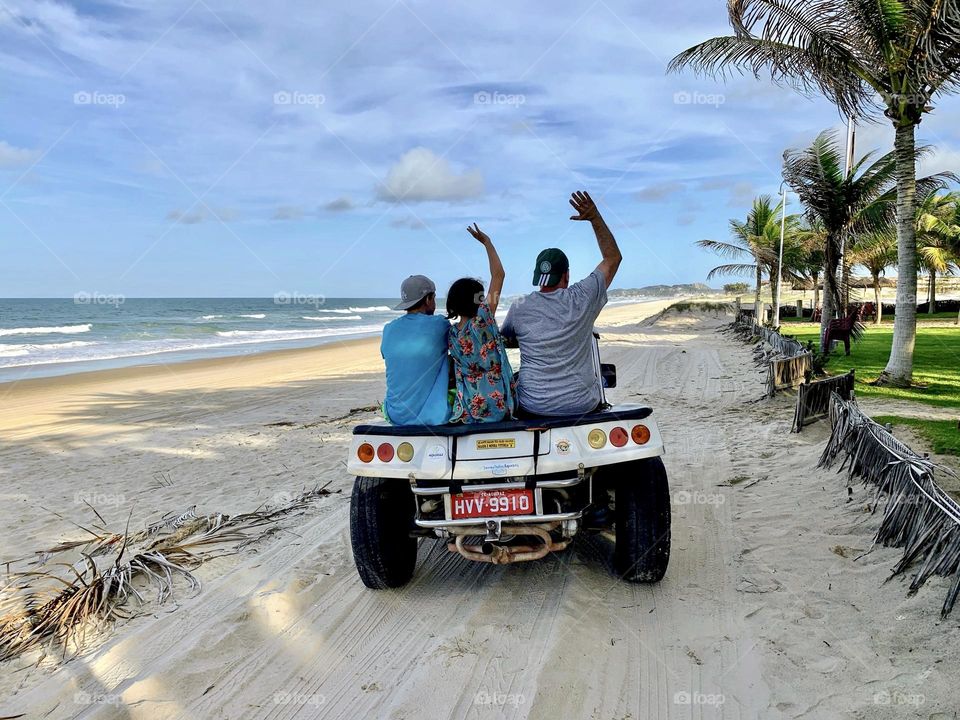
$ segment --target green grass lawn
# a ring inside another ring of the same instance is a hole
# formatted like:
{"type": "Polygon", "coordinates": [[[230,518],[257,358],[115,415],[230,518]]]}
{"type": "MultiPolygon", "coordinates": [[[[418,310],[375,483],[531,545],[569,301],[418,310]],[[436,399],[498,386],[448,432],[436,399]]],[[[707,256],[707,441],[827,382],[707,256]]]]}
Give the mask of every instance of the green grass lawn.
{"type": "MultiPolygon", "coordinates": [[[[948,325],[921,325],[918,329],[914,358],[914,387],[908,388],[875,387],[869,383],[878,377],[888,361],[893,331],[892,325],[867,326],[864,338],[858,343],[852,343],[850,357],[844,356],[842,345],[832,355],[826,367],[829,374],[841,374],[852,368],[856,370],[857,382],[856,391],[859,396],[916,401],[930,406],[960,408],[960,328],[948,325]]],[[[960,432],[955,421],[940,421],[888,416],[875,417],[878,422],[891,422],[915,427],[921,435],[931,442],[934,451],[960,455],[960,432]]],[[[812,341],[816,347],[819,340],[819,326],[808,323],[792,325],[784,331],[803,342],[812,341]]]]}
{"type": "MultiPolygon", "coordinates": [[[[927,319],[941,321],[946,320],[953,321],[957,321],[957,313],[953,312],[938,312],[931,315],[925,313],[918,315],[918,319],[922,322],[927,319]]],[[[795,317],[781,317],[781,323],[786,324],[809,324],[809,318],[802,320],[795,317]]],[[[893,314],[888,314],[881,318],[882,326],[889,324],[892,328],[894,318],[893,314]]],[[[866,322],[871,323],[872,319],[866,322]]]]}
{"type": "MultiPolygon", "coordinates": [[[[833,354],[827,366],[828,373],[837,374],[856,368],[858,382],[857,394],[872,397],[889,397],[920,402],[940,407],[960,407],[960,328],[949,326],[919,326],[914,358],[914,381],[917,387],[905,388],[875,387],[866,383],[877,378],[887,362],[892,341],[893,327],[884,325],[879,327],[868,325],[863,340],[851,345],[851,356],[844,356],[842,345],[833,354]]],[[[808,323],[789,328],[785,334],[792,335],[803,342],[812,341],[816,347],[819,340],[819,326],[808,323]]]]}
{"type": "Polygon", "coordinates": [[[909,426],[917,430],[919,434],[927,440],[935,453],[942,454],[960,455],[960,433],[958,429],[957,422],[949,420],[934,421],[915,418],[883,415],[872,417],[877,423],[909,426]]]}

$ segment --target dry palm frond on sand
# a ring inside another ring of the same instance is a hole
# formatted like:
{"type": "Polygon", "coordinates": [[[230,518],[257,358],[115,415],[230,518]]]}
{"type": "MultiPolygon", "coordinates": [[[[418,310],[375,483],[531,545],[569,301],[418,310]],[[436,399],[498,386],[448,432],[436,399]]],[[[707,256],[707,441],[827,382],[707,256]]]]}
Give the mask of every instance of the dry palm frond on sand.
{"type": "Polygon", "coordinates": [[[797,387],[813,369],[813,355],[809,347],[805,346],[794,338],[783,336],[776,330],[755,323],[753,319],[740,314],[734,322],[720,329],[721,333],[730,333],[745,342],[756,343],[754,350],[754,360],[757,367],[766,366],[768,370],[767,387],[767,395],[772,398],[778,390],[797,387]]]}
{"type": "Polygon", "coordinates": [[[831,397],[830,415],[833,431],[820,461],[820,467],[830,467],[840,455],[844,456],[839,470],[847,469],[848,478],[860,478],[876,487],[878,498],[887,497],[883,518],[875,540],[883,545],[904,548],[903,556],[893,569],[891,578],[919,564],[910,586],[910,594],[914,593],[933,575],[948,577],[956,575],[941,609],[942,618],[950,613],[960,593],[960,505],[934,482],[934,471],[952,473],[948,468],[936,465],[928,458],[920,457],[883,427],[861,412],[854,401],[846,401],[835,394],[831,397]]]}
{"type": "Polygon", "coordinates": [[[200,581],[191,572],[204,562],[236,552],[277,532],[285,518],[305,512],[312,501],[330,493],[325,487],[312,489],[276,507],[265,506],[248,513],[231,516],[221,514],[197,515],[195,506],[184,513],[168,515],[138,532],[111,533],[98,526],[86,530],[91,538],[65,542],[37,554],[22,571],[5,573],[0,593],[0,661],[15,658],[34,650],[58,648],[64,658],[68,652],[80,652],[94,636],[104,633],[113,621],[132,617],[152,599],[159,604],[172,597],[178,577],[192,594],[201,591],[200,581]]]}

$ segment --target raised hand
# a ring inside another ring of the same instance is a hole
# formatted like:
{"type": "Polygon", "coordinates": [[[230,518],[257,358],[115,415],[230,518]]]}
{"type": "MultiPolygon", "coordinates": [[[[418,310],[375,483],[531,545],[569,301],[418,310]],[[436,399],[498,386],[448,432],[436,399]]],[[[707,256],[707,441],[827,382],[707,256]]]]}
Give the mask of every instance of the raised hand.
{"type": "Polygon", "coordinates": [[[570,219],[576,221],[592,221],[600,217],[600,215],[595,203],[586,191],[575,191],[571,196],[569,202],[578,214],[571,216],[570,219]]]}
{"type": "Polygon", "coordinates": [[[486,245],[491,243],[491,239],[482,231],[481,231],[476,223],[472,226],[467,226],[467,231],[477,240],[482,244],[486,245]]]}

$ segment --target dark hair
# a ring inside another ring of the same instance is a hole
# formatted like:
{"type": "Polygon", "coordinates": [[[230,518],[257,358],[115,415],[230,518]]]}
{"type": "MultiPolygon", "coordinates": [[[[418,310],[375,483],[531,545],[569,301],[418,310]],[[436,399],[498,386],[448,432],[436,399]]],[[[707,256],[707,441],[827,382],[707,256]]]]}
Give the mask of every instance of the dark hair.
{"type": "Polygon", "coordinates": [[[483,299],[484,287],[481,282],[473,278],[460,278],[452,284],[447,294],[446,306],[448,320],[460,316],[470,318],[476,316],[479,306],[483,299]]]}
{"type": "Polygon", "coordinates": [[[426,295],[415,305],[407,309],[406,313],[411,313],[422,310],[427,304],[430,299],[436,295],[431,292],[426,295]]]}

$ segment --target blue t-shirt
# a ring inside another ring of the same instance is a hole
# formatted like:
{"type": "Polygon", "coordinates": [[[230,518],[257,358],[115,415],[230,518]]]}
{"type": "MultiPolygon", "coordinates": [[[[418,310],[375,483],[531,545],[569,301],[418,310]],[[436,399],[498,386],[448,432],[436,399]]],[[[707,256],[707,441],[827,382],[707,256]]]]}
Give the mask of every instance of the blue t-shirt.
{"type": "Polygon", "coordinates": [[[450,415],[448,400],[449,376],[448,336],[450,323],[442,317],[411,312],[392,321],[383,328],[381,351],[386,367],[386,390],[385,408],[390,421],[397,425],[434,425],[447,423],[450,415]]]}

